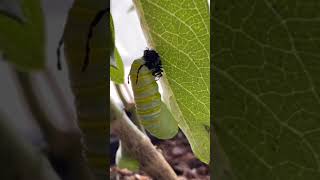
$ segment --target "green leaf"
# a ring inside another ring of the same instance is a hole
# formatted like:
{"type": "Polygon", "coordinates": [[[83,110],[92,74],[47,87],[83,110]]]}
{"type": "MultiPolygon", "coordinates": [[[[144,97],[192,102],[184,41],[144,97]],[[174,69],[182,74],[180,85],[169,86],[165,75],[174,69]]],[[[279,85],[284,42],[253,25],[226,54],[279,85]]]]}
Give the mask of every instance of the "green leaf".
{"type": "MultiPolygon", "coordinates": [[[[110,76],[111,80],[118,84],[120,84],[124,83],[124,65],[121,57],[116,47],[113,50],[113,55],[110,59],[110,76]]],[[[112,36],[113,44],[115,44],[115,37],[113,19],[111,15],[110,16],[110,23],[112,36]]]]}
{"type": "MultiPolygon", "coordinates": [[[[21,0],[21,6],[25,16],[26,21],[25,23],[21,23],[15,19],[4,16],[0,16],[0,53],[3,54],[4,58],[11,63],[13,63],[18,68],[25,71],[34,70],[39,70],[43,68],[45,64],[45,37],[43,19],[43,15],[41,7],[41,4],[39,0],[21,0]]],[[[15,14],[19,16],[21,15],[15,14]]]]}
{"type": "MultiPolygon", "coordinates": [[[[114,47],[115,44],[115,33],[113,19],[111,14],[110,17],[110,27],[112,39],[112,43],[114,47]]],[[[116,59],[114,58],[110,58],[110,67],[118,68],[117,67],[116,59]]],[[[113,56],[115,56],[115,52],[114,51],[113,56]]]]}
{"type": "Polygon", "coordinates": [[[318,0],[277,1],[273,0],[267,1],[254,0],[237,2],[233,1],[218,0],[214,2],[212,23],[214,39],[213,54],[213,78],[214,95],[213,106],[216,108],[214,112],[214,126],[221,145],[229,161],[234,174],[238,180],[282,180],[286,179],[303,180],[315,180],[320,179],[320,79],[320,48],[319,43],[320,35],[319,31],[320,23],[320,5],[318,0]]]}
{"type": "Polygon", "coordinates": [[[208,163],[210,158],[210,138],[209,134],[210,122],[210,53],[210,33],[209,10],[207,0],[197,0],[199,1],[187,0],[184,1],[178,0],[167,1],[163,0],[154,1],[146,0],[134,0],[135,6],[140,17],[142,27],[144,31],[150,47],[155,48],[160,54],[163,63],[165,74],[162,80],[163,88],[165,93],[164,99],[175,118],[178,122],[180,127],[187,137],[196,156],[202,161],[208,163]]]}
{"type": "Polygon", "coordinates": [[[118,149],[116,153],[116,161],[117,167],[124,169],[125,168],[131,171],[136,172],[139,170],[140,165],[139,161],[133,158],[127,151],[122,148],[121,141],[118,149]]]}
{"type": "Polygon", "coordinates": [[[114,49],[114,56],[110,59],[115,59],[115,65],[112,65],[110,62],[110,76],[111,80],[118,84],[120,84],[124,83],[124,65],[121,57],[116,47],[114,49]]]}
{"type": "Polygon", "coordinates": [[[23,13],[21,6],[21,2],[18,0],[0,0],[0,14],[2,14],[8,17],[12,18],[21,23],[27,22],[26,21],[26,20],[23,13]]]}

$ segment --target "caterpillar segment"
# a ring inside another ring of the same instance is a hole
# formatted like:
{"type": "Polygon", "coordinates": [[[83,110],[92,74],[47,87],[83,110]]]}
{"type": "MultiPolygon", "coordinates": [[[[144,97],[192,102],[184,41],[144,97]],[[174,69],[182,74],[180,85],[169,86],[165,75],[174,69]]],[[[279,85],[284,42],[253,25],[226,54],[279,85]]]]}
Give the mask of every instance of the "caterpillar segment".
{"type": "Polygon", "coordinates": [[[141,120],[142,125],[148,130],[151,131],[156,130],[159,126],[160,121],[161,105],[161,96],[159,92],[158,85],[152,73],[144,64],[145,62],[143,58],[142,59],[138,59],[134,61],[131,67],[130,74],[131,85],[133,90],[134,98],[136,105],[137,113],[141,120]],[[140,67],[139,73],[138,75],[138,70],[140,67]],[[138,77],[138,82],[137,80],[138,77]]]}
{"type": "Polygon", "coordinates": [[[64,45],[64,49],[72,91],[75,97],[75,102],[77,113],[78,124],[84,136],[85,150],[85,154],[87,158],[89,166],[95,175],[96,179],[105,179],[107,169],[109,164],[107,142],[109,125],[108,121],[109,105],[108,101],[109,93],[109,88],[106,82],[106,69],[109,65],[107,60],[110,56],[108,44],[111,40],[106,24],[109,24],[109,15],[103,16],[99,22],[92,23],[100,12],[109,6],[108,1],[94,0],[75,0],[72,8],[70,9],[63,36],[64,45]],[[90,58],[90,64],[83,73],[83,63],[86,56],[86,47],[88,40],[88,35],[90,35],[90,52],[88,53],[90,58]]]}

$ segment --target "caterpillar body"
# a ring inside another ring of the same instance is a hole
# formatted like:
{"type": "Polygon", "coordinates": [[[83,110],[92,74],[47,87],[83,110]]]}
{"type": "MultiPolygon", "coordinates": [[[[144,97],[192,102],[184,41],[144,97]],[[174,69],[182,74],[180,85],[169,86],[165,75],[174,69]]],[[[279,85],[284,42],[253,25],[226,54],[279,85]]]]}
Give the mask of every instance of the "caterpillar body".
{"type": "Polygon", "coordinates": [[[78,122],[85,138],[85,154],[90,168],[95,176],[95,179],[105,179],[105,170],[108,166],[108,156],[106,140],[107,136],[105,130],[110,128],[106,121],[109,117],[109,104],[108,99],[109,93],[109,89],[106,83],[105,76],[106,71],[104,67],[108,67],[108,62],[107,60],[110,56],[110,49],[108,43],[112,40],[109,32],[109,28],[106,28],[106,23],[109,19],[108,11],[109,5],[106,1],[98,0],[75,0],[72,7],[69,11],[68,16],[63,35],[61,39],[57,50],[58,60],[58,69],[60,65],[59,58],[60,52],[59,47],[64,43],[65,58],[68,69],[71,86],[72,91],[74,95],[78,122]],[[92,63],[87,69],[87,73],[82,72],[88,66],[89,56],[92,63]],[[85,62],[83,65],[82,61],[85,57],[85,62]]]}
{"type": "Polygon", "coordinates": [[[162,64],[160,57],[156,51],[147,49],[145,50],[142,58],[134,60],[132,64],[131,69],[129,74],[131,81],[131,85],[133,90],[134,98],[136,105],[136,109],[141,123],[147,131],[158,138],[163,139],[168,139],[172,137],[177,134],[178,130],[178,125],[176,121],[173,117],[171,113],[166,104],[161,101],[161,96],[159,92],[159,88],[156,80],[160,79],[163,73],[162,64]]]}
{"type": "Polygon", "coordinates": [[[155,80],[155,78],[159,79],[162,75],[162,66],[160,58],[157,52],[153,50],[145,50],[142,58],[134,60],[129,74],[131,81],[131,85],[133,90],[134,98],[136,105],[137,113],[141,120],[142,125],[148,130],[152,132],[156,130],[159,126],[160,117],[161,109],[161,96],[159,92],[158,84],[155,80]]]}

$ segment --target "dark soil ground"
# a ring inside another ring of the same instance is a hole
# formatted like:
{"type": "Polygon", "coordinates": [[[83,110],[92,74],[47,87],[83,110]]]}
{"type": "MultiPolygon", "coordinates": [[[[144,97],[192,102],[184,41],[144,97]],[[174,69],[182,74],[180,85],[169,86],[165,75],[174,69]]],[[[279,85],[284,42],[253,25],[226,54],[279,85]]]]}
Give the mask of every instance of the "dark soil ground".
{"type": "MultiPolygon", "coordinates": [[[[178,176],[180,180],[209,180],[210,178],[208,165],[203,163],[196,158],[192,152],[189,144],[186,138],[180,131],[175,138],[168,140],[163,141],[161,140],[152,139],[152,141],[157,148],[161,151],[165,158],[172,167],[178,176]]],[[[110,179],[118,175],[122,180],[151,180],[152,178],[142,172],[136,173],[130,171],[126,169],[120,169],[114,166],[110,168],[110,179]]]]}

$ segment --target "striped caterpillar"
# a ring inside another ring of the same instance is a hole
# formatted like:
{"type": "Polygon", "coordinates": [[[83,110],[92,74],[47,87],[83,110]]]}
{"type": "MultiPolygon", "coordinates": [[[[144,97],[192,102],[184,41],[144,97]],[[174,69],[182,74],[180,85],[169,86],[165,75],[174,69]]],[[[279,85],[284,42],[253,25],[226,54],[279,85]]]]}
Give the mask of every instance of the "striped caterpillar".
{"type": "Polygon", "coordinates": [[[159,54],[154,50],[146,49],[142,58],[137,59],[132,63],[131,68],[129,75],[136,105],[136,109],[142,125],[152,134],[157,137],[161,139],[167,139],[172,137],[178,132],[178,127],[176,122],[169,111],[166,105],[161,101],[161,97],[158,86],[156,80],[159,80],[162,75],[163,70],[161,60],[159,54]]]}
{"type": "Polygon", "coordinates": [[[109,118],[109,88],[105,80],[106,67],[109,68],[110,46],[112,40],[110,30],[106,25],[109,21],[109,2],[101,0],[75,0],[68,14],[67,22],[57,50],[58,60],[58,68],[61,69],[60,58],[60,48],[63,43],[71,86],[75,99],[75,104],[77,112],[77,117],[79,125],[85,137],[86,151],[87,158],[89,165],[97,179],[105,179],[105,171],[108,166],[108,159],[109,155],[107,151],[108,150],[106,140],[108,136],[107,131],[110,124],[106,122],[109,118]],[[89,58],[92,64],[88,67],[89,58]],[[86,69],[86,73],[82,72],[86,69]]]}

